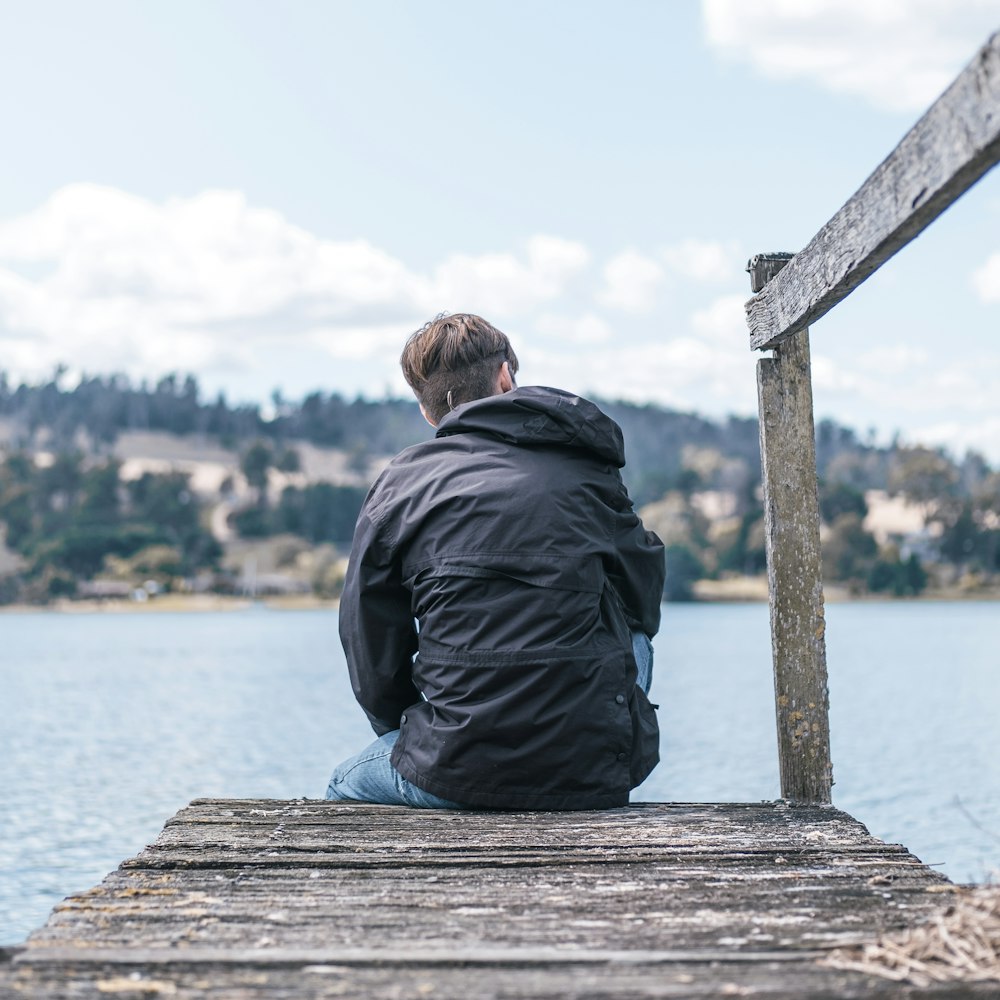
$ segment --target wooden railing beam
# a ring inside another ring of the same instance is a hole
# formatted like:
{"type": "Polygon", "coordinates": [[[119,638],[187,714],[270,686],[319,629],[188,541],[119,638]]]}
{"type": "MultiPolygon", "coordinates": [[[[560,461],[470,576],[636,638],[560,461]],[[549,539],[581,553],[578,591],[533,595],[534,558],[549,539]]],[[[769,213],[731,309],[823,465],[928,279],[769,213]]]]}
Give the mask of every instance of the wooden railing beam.
{"type": "Polygon", "coordinates": [[[767,286],[746,304],[751,349],[768,350],[814,323],[938,217],[1000,159],[1000,32],[993,35],[969,64],[855,194],[767,286]]]}

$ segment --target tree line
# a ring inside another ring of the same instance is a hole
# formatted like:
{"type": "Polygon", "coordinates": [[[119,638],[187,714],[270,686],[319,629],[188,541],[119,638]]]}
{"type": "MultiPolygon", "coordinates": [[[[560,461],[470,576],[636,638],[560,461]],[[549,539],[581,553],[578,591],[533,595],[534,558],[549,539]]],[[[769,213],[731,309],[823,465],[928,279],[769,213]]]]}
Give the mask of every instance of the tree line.
{"type": "MultiPolygon", "coordinates": [[[[314,545],[347,546],[368,484],[364,474],[374,459],[394,453],[430,434],[413,401],[392,399],[377,401],[316,392],[295,403],[275,392],[267,410],[255,404],[230,405],[222,395],[204,402],[195,378],[174,376],[136,385],[122,375],[86,377],[69,386],[59,370],[49,380],[15,386],[0,372],[0,415],[8,435],[0,466],[0,521],[7,550],[15,556],[14,569],[0,570],[0,600],[44,600],[73,593],[77,583],[108,572],[170,580],[210,574],[223,589],[222,547],[209,529],[210,512],[225,498],[197,496],[183,473],[151,474],[124,483],[111,449],[118,435],[131,430],[153,430],[214,440],[236,452],[251,498],[234,506],[228,523],[246,539],[288,534],[314,545]],[[359,481],[350,485],[320,482],[286,486],[275,496],[267,487],[272,472],[298,472],[298,447],[304,442],[343,450],[359,481]]],[[[817,460],[823,532],[824,577],[857,593],[918,594],[930,585],[993,584],[1000,573],[1000,474],[975,452],[956,460],[941,450],[894,442],[885,447],[827,419],[817,425],[817,460]],[[926,525],[920,533],[878,541],[868,527],[869,500],[874,490],[906,499],[921,512],[926,525]]],[[[666,543],[668,554],[667,598],[691,599],[697,580],[764,572],[764,555],[757,420],[749,417],[714,421],[652,405],[598,401],[623,428],[628,460],[623,474],[637,507],[666,543]]]]}
{"type": "Polygon", "coordinates": [[[118,460],[109,459],[89,465],[79,453],[56,453],[50,464],[38,464],[27,451],[9,453],[0,466],[0,514],[6,547],[19,557],[14,570],[0,577],[0,601],[24,600],[36,603],[75,594],[78,583],[111,568],[126,569],[141,578],[184,577],[217,566],[222,548],[203,524],[200,503],[190,489],[187,475],[181,473],[147,474],[123,484],[118,460]]]}
{"type": "Polygon", "coordinates": [[[300,402],[287,402],[278,390],[273,393],[267,415],[257,403],[230,404],[223,393],[204,401],[195,376],[168,375],[153,383],[143,380],[136,385],[125,375],[85,376],[67,386],[65,369],[58,368],[51,378],[35,384],[21,383],[14,386],[6,373],[0,371],[0,416],[10,419],[16,428],[15,444],[30,446],[43,431],[51,449],[73,450],[83,433],[94,449],[109,448],[122,432],[142,430],[211,437],[231,447],[259,438],[275,441],[300,440],[326,447],[394,453],[426,436],[416,404],[401,400],[368,401],[360,396],[350,401],[338,393],[311,392],[300,402]]]}

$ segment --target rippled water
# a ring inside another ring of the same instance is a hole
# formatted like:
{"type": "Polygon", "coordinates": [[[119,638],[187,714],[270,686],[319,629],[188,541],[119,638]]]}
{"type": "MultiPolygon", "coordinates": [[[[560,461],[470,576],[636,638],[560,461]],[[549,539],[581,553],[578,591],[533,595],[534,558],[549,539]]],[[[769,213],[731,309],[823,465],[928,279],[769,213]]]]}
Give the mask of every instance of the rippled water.
{"type": "MultiPolygon", "coordinates": [[[[335,611],[279,612],[257,608],[223,613],[11,614],[0,615],[0,944],[21,940],[65,894],[89,887],[155,837],[166,819],[193,797],[204,796],[320,797],[333,764],[370,740],[370,729],[352,698],[337,637],[335,611]]],[[[905,845],[957,881],[981,880],[1000,863],[1000,604],[868,603],[828,608],[835,803],[867,824],[873,834],[905,845]]],[[[634,798],[675,801],[758,800],[778,797],[767,608],[759,605],[670,605],[658,638],[652,699],[660,704],[663,762],[634,798]]]]}

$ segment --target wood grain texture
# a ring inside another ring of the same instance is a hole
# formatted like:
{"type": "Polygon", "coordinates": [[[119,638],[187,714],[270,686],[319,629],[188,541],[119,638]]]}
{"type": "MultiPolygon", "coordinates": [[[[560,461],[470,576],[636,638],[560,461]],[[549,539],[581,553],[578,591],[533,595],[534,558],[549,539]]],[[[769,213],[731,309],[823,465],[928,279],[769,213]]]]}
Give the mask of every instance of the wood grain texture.
{"type": "Polygon", "coordinates": [[[43,997],[312,997],[341,996],[543,997],[756,995],[776,998],[910,996],[908,989],[857,973],[822,968],[815,960],[837,945],[868,940],[884,930],[912,925],[949,899],[954,887],[899,846],[879,842],[857,821],[836,809],[778,804],[639,804],[616,810],[579,813],[448,812],[310,801],[197,800],[170,820],[157,840],[94,888],[65,900],[0,971],[0,995],[43,997]]]}
{"type": "Polygon", "coordinates": [[[752,350],[769,349],[815,322],[918,234],[1000,160],[1000,33],[993,35],[968,66],[843,207],[765,288],[746,305],[752,350]]]}
{"type": "Polygon", "coordinates": [[[831,802],[832,768],[830,753],[829,708],[814,428],[808,331],[803,331],[779,345],[773,358],[758,361],[759,416],[772,645],[781,790],[784,797],[801,802],[826,803],[831,802]]]}

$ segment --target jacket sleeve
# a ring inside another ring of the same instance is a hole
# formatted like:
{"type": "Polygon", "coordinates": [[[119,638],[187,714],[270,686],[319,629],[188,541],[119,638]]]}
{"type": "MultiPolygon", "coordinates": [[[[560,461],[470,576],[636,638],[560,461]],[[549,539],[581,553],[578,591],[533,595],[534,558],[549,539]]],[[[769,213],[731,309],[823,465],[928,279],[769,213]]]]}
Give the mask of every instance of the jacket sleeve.
{"type": "Polygon", "coordinates": [[[619,480],[614,505],[612,537],[612,545],[607,568],[608,579],[621,601],[629,628],[641,630],[650,638],[658,632],[665,575],[664,545],[656,534],[645,529],[639,517],[634,511],[626,490],[619,480]]]}
{"type": "Polygon", "coordinates": [[[368,513],[363,510],[357,524],[345,585],[340,604],[339,627],[355,697],[379,736],[400,728],[400,718],[406,708],[421,699],[412,681],[412,658],[417,649],[417,637],[411,609],[410,593],[402,586],[400,564],[382,540],[368,513]]]}

